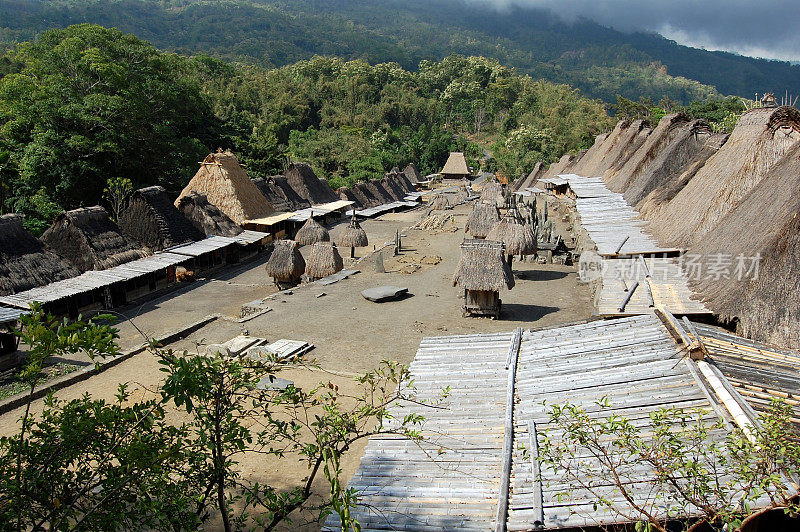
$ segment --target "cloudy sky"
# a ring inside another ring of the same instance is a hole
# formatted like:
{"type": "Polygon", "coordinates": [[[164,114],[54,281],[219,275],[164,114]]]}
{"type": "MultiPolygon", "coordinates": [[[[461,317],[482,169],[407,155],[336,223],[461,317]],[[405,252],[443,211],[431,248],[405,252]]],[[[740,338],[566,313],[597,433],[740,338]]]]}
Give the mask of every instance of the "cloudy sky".
{"type": "Polygon", "coordinates": [[[641,30],[655,31],[682,44],[714,50],[726,50],[746,55],[796,61],[800,61],[800,0],[588,0],[468,0],[476,3],[489,4],[501,9],[514,5],[547,8],[567,19],[585,17],[622,31],[641,30]]]}

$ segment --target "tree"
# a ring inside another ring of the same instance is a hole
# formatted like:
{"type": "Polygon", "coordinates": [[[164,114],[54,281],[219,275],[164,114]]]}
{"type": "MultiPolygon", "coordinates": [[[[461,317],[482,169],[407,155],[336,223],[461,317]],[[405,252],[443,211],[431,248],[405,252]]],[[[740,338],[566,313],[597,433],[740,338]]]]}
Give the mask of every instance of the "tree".
{"type": "Polygon", "coordinates": [[[103,196],[110,208],[112,220],[117,222],[122,212],[126,209],[133,191],[133,186],[130,180],[126,178],[117,177],[108,179],[106,187],[103,192],[103,196]]]}
{"type": "MultiPolygon", "coordinates": [[[[137,183],[162,185],[174,190],[185,178],[186,168],[194,165],[208,150],[210,132],[215,121],[211,109],[185,59],[161,52],[133,36],[116,30],[86,24],[43,32],[35,41],[19,45],[12,59],[24,66],[17,72],[5,75],[0,81],[0,144],[10,153],[11,167],[15,170],[13,203],[23,201],[42,188],[64,209],[77,207],[88,201],[95,205],[100,199],[108,176],[123,175],[137,183]]],[[[36,217],[38,213],[32,210],[27,215],[36,217]]]]}
{"type": "Polygon", "coordinates": [[[44,413],[33,419],[29,413],[34,392],[43,378],[43,368],[53,358],[83,351],[93,360],[117,354],[117,331],[108,323],[110,316],[101,315],[86,321],[63,322],[45,313],[39,305],[34,305],[29,313],[20,317],[21,328],[15,332],[27,349],[27,358],[18,378],[28,386],[28,397],[18,433],[12,437],[0,437],[0,520],[19,530],[51,530],[78,529],[109,530],[135,527],[170,528],[190,525],[197,521],[184,483],[172,474],[173,468],[186,460],[182,447],[182,429],[165,423],[162,405],[152,400],[128,405],[130,396],[125,385],[121,385],[115,401],[110,404],[87,396],[63,403],[50,394],[46,399],[44,413]]]}
{"type": "Polygon", "coordinates": [[[254,526],[270,530],[289,520],[294,511],[308,507],[314,481],[322,475],[329,485],[329,494],[322,504],[308,508],[339,515],[344,528],[359,529],[349,510],[357,503],[357,493],[342,486],[340,460],[355,441],[376,434],[392,433],[418,441],[423,417],[414,413],[394,420],[390,407],[396,400],[415,401],[408,368],[387,360],[376,370],[356,377],[357,394],[342,394],[336,385],[325,381],[309,390],[275,385],[278,372],[299,364],[278,361],[275,357],[234,359],[215,353],[210,356],[165,350],[154,341],[148,344],[166,376],[150,399],[135,401],[123,383],[113,401],[96,400],[87,395],[71,401],[60,401],[51,394],[46,398],[44,411],[36,417],[29,413],[34,393],[42,378],[42,369],[52,357],[85,351],[93,360],[117,354],[117,333],[104,314],[86,321],[59,321],[36,306],[22,318],[18,335],[30,354],[18,377],[30,387],[17,435],[0,438],[0,520],[16,530],[67,529],[111,530],[148,528],[153,529],[195,530],[217,514],[225,531],[254,526]],[[276,461],[299,460],[307,465],[309,475],[283,490],[242,477],[238,465],[244,456],[269,455],[276,461]]]}
{"type": "MultiPolygon", "coordinates": [[[[597,506],[602,507],[624,520],[643,523],[644,529],[668,532],[667,520],[683,522],[684,530],[737,530],[760,514],[757,504],[769,500],[767,509],[782,509],[792,515],[798,513],[797,486],[793,486],[800,463],[800,446],[792,425],[793,409],[783,401],[773,400],[756,425],[729,431],[723,421],[708,422],[709,413],[699,409],[664,408],[651,413],[648,424],[638,426],[628,419],[615,414],[605,417],[587,413],[585,408],[568,403],[549,407],[551,429],[545,432],[539,458],[554,474],[589,494],[597,506]],[[601,487],[610,481],[620,496],[613,502],[601,487]],[[638,493],[631,488],[644,480],[652,489],[638,493]],[[723,442],[711,436],[725,430],[727,437],[723,442]]],[[[611,410],[612,404],[605,398],[595,404],[602,410],[611,410]]]]}

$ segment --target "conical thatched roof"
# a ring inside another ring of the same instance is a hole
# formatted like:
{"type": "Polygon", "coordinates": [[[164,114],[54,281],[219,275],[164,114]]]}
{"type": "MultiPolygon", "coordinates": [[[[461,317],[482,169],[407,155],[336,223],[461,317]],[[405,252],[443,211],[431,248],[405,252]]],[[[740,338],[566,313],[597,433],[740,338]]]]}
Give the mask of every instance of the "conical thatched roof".
{"type": "Polygon", "coordinates": [[[485,184],[480,196],[480,201],[485,202],[494,203],[499,206],[502,206],[506,201],[504,188],[502,184],[496,181],[492,181],[485,184]]]}
{"type": "Polygon", "coordinates": [[[421,181],[421,175],[414,163],[409,163],[406,167],[403,172],[409,181],[413,184],[415,184],[421,181]]]}
{"type": "Polygon", "coordinates": [[[441,193],[436,194],[431,203],[432,208],[435,210],[443,210],[451,208],[452,206],[450,199],[447,194],[441,193]]]}
{"type": "Polygon", "coordinates": [[[49,249],[39,240],[34,237],[24,229],[22,215],[16,214],[7,214],[0,216],[0,295],[8,295],[13,294],[79,275],[80,271],[67,261],[49,249]]]}
{"type": "Polygon", "coordinates": [[[144,257],[149,255],[141,246],[123,235],[120,229],[109,217],[108,213],[100,206],[81,208],[66,212],[58,216],[50,228],[42,235],[41,240],[54,251],[68,260],[82,272],[90,270],[102,270],[144,257]]]}
{"type": "Polygon", "coordinates": [[[203,239],[204,235],[189,222],[168,198],[163,187],[153,186],[137,190],[133,195],[127,208],[120,216],[118,224],[124,234],[134,239],[150,250],[156,251],[182,244],[203,239]]]}
{"type": "Polygon", "coordinates": [[[740,117],[734,130],[725,145],[711,157],[684,188],[653,219],[652,229],[661,239],[661,243],[679,247],[695,244],[719,222],[723,216],[733,209],[790,148],[800,141],[800,112],[792,107],[755,108],[740,117]]]}
{"type": "Polygon", "coordinates": [[[462,152],[451,152],[440,174],[445,177],[458,177],[469,176],[470,172],[464,155],[462,152]]]}
{"type": "Polygon", "coordinates": [[[493,203],[488,203],[479,201],[475,205],[466,222],[465,227],[465,232],[469,232],[469,234],[476,238],[484,239],[489,232],[500,220],[499,212],[497,206],[493,203]]]}
{"type": "Polygon", "coordinates": [[[260,177],[255,178],[251,178],[251,180],[274,209],[279,212],[287,212],[295,210],[291,205],[283,190],[270,179],[266,180],[260,177]]]}
{"type": "Polygon", "coordinates": [[[198,230],[203,232],[207,236],[215,235],[220,236],[236,236],[242,232],[242,228],[235,223],[215,206],[209,203],[204,195],[193,192],[179,199],[177,203],[177,207],[183,214],[198,230]]]}
{"type": "Polygon", "coordinates": [[[307,255],[306,266],[306,273],[309,279],[316,280],[333,274],[343,269],[343,260],[336,247],[329,242],[319,242],[312,245],[307,255]]]}
{"type": "Polygon", "coordinates": [[[529,255],[535,253],[537,249],[537,244],[535,235],[530,225],[521,223],[517,217],[515,212],[511,211],[487,233],[486,239],[492,241],[499,241],[504,243],[506,251],[509,255],[529,255]]]}
{"type": "Polygon", "coordinates": [[[784,156],[720,223],[687,252],[687,256],[699,258],[701,269],[694,270],[686,261],[685,268],[692,289],[701,296],[705,304],[721,319],[736,324],[737,332],[755,340],[796,348],[800,343],[800,213],[800,142],[784,156]]]}
{"type": "Polygon", "coordinates": [[[511,289],[515,286],[515,282],[512,271],[505,259],[505,249],[501,242],[486,240],[465,240],[461,245],[461,256],[453,277],[453,286],[457,285],[466,290],[489,291],[499,291],[504,287],[511,289]]]}
{"type": "Polygon", "coordinates": [[[305,163],[298,162],[290,165],[285,174],[286,180],[291,187],[299,196],[315,205],[336,201],[338,198],[326,181],[318,178],[311,167],[305,163]]]}
{"type": "Polygon", "coordinates": [[[299,281],[306,268],[306,264],[304,259],[298,249],[297,242],[290,240],[279,240],[274,243],[274,248],[266,265],[266,271],[269,276],[273,277],[276,281],[290,283],[295,283],[299,281]]]}
{"type": "Polygon", "coordinates": [[[193,192],[204,194],[209,202],[217,207],[239,225],[249,220],[265,217],[273,213],[274,209],[261,192],[251,181],[233,153],[227,151],[209,154],[201,164],[200,168],[180,194],[175,203],[176,207],[181,198],[193,192]]]}
{"type": "Polygon", "coordinates": [[[353,216],[348,226],[337,239],[337,245],[345,247],[362,247],[368,245],[368,239],[365,231],[356,220],[355,216],[353,216]]]}
{"type": "Polygon", "coordinates": [[[295,241],[300,245],[310,245],[319,242],[325,242],[330,241],[330,236],[328,231],[322,226],[311,216],[301,228],[297,232],[295,236],[295,241]]]}

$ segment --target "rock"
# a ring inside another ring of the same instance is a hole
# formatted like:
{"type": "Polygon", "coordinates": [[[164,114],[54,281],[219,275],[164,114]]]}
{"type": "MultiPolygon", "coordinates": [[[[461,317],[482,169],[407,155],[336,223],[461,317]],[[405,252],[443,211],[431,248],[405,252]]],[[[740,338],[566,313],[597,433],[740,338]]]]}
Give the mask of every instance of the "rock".
{"type": "Polygon", "coordinates": [[[268,375],[260,380],[256,385],[256,389],[273,390],[283,390],[294,384],[293,382],[289,380],[276,377],[273,375],[268,375]]]}
{"type": "Polygon", "coordinates": [[[381,302],[395,300],[407,294],[409,289],[406,287],[399,287],[390,285],[384,286],[376,287],[367,289],[361,292],[361,295],[367,300],[375,302],[381,302]]]}
{"type": "Polygon", "coordinates": [[[434,255],[435,256],[423,256],[421,260],[421,264],[430,265],[434,265],[439,264],[442,260],[442,258],[434,255]]]}
{"type": "Polygon", "coordinates": [[[421,266],[417,264],[406,264],[406,265],[402,267],[399,271],[402,273],[407,274],[412,274],[421,269],[421,266]]]}

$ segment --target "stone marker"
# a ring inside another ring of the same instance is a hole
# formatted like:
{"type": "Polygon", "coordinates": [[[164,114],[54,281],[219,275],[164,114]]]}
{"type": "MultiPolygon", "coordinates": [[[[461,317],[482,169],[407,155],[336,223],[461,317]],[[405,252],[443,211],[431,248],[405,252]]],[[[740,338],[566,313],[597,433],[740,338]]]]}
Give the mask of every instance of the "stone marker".
{"type": "Polygon", "coordinates": [[[367,289],[361,292],[361,295],[367,300],[375,302],[381,302],[394,300],[400,298],[408,293],[408,287],[399,287],[390,285],[384,286],[376,287],[367,289]]]}
{"type": "Polygon", "coordinates": [[[376,255],[375,264],[375,272],[378,273],[386,273],[383,260],[383,256],[382,252],[378,252],[376,255]]]}

